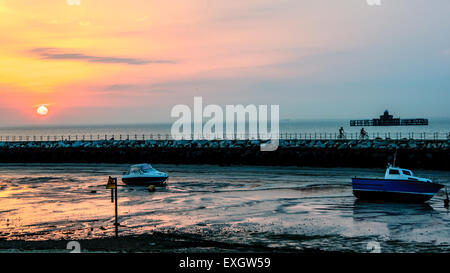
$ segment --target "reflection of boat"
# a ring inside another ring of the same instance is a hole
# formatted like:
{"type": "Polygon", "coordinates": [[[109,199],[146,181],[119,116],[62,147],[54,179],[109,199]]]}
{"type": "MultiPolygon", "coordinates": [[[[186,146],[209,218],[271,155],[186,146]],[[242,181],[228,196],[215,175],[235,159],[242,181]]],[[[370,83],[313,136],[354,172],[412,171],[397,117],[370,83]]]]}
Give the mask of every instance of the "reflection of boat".
{"type": "Polygon", "coordinates": [[[165,184],[166,180],[168,179],[168,175],[166,173],[155,170],[150,164],[140,164],[131,166],[127,172],[122,175],[122,180],[125,184],[144,185],[161,185],[165,184]]]}
{"type": "Polygon", "coordinates": [[[387,224],[388,229],[395,232],[397,227],[401,226],[405,229],[407,224],[414,225],[416,229],[422,224],[429,225],[431,221],[436,221],[436,218],[432,219],[428,217],[434,214],[435,212],[434,208],[427,203],[404,203],[357,199],[354,201],[353,212],[353,219],[358,222],[377,223],[382,223],[387,224]]]}
{"type": "MultiPolygon", "coordinates": [[[[430,242],[441,242],[444,246],[449,241],[448,236],[446,215],[435,209],[428,203],[404,203],[380,201],[374,201],[355,199],[354,202],[352,218],[355,232],[361,238],[365,238],[369,241],[379,242],[383,253],[396,253],[400,252],[404,253],[417,252],[430,251],[430,242]],[[417,248],[420,243],[424,243],[425,248],[417,248]]],[[[437,251],[439,243],[436,243],[434,251],[437,251]]]]}
{"type": "Polygon", "coordinates": [[[374,200],[366,200],[356,199],[354,202],[353,211],[353,215],[356,220],[364,220],[373,216],[380,218],[383,216],[412,215],[424,215],[428,213],[432,213],[435,211],[433,207],[427,203],[407,203],[389,202],[374,200]]]}
{"type": "Polygon", "coordinates": [[[384,179],[362,178],[353,178],[352,181],[353,192],[355,196],[360,199],[373,200],[386,200],[400,202],[424,202],[430,199],[444,186],[440,184],[431,182],[431,180],[414,176],[413,172],[409,170],[389,166],[386,171],[384,179]]]}
{"type": "Polygon", "coordinates": [[[392,231],[398,231],[397,228],[401,228],[403,233],[405,230],[407,225],[417,228],[422,225],[427,226],[437,222],[437,217],[430,217],[431,215],[435,215],[438,213],[429,203],[404,203],[368,200],[355,199],[353,209],[353,220],[360,222],[374,222],[387,224],[388,228],[392,231]]]}

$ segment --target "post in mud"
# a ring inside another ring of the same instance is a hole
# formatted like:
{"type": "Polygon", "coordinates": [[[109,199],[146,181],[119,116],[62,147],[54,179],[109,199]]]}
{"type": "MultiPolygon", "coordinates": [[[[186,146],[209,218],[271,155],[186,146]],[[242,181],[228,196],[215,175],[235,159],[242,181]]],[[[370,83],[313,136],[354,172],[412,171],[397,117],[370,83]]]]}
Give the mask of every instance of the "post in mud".
{"type": "Polygon", "coordinates": [[[114,202],[115,204],[115,220],[114,224],[115,228],[115,236],[117,239],[118,235],[118,225],[119,227],[118,218],[118,206],[117,187],[117,178],[114,178],[110,176],[108,179],[108,182],[106,186],[106,189],[111,189],[111,202],[114,202]]]}
{"type": "Polygon", "coordinates": [[[445,192],[446,198],[444,200],[444,207],[448,209],[449,209],[449,198],[447,190],[447,188],[445,188],[445,192]]]}

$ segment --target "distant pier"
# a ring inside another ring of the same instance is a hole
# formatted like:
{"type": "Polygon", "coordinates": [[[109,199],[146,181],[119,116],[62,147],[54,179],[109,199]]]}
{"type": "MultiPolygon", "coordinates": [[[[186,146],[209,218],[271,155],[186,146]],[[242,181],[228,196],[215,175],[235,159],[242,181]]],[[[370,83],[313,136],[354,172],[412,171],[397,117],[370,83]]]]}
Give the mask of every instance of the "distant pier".
{"type": "Polygon", "coordinates": [[[382,116],[381,114],[380,119],[360,120],[351,120],[350,122],[350,126],[356,126],[360,127],[365,126],[427,126],[429,123],[428,119],[419,118],[417,119],[406,119],[394,118],[392,114],[391,116],[388,111],[387,109],[382,116]]]}

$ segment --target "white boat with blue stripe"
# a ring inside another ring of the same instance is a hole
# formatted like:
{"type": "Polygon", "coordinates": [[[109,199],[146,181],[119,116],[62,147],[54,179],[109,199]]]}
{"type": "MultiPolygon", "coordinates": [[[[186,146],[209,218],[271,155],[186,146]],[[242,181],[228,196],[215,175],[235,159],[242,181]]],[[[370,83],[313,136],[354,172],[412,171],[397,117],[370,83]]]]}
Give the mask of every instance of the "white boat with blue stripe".
{"type": "Polygon", "coordinates": [[[136,164],[138,165],[133,165],[129,168],[127,172],[123,173],[122,180],[125,184],[138,185],[165,185],[168,178],[168,174],[163,172],[158,171],[149,164],[136,164]]]}

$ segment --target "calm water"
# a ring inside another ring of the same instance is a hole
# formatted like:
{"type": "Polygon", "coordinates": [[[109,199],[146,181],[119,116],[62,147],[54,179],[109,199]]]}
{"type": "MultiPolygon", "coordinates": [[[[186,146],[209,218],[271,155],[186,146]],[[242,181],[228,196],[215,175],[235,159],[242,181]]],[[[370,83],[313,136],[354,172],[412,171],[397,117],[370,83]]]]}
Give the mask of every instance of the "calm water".
{"type": "MultiPolygon", "coordinates": [[[[350,179],[354,176],[381,176],[384,170],[366,169],[337,169],[278,167],[235,167],[171,165],[154,165],[157,169],[168,172],[170,179],[168,186],[150,194],[145,187],[119,186],[119,210],[122,235],[150,233],[156,231],[180,234],[197,234],[209,240],[220,242],[237,242],[252,245],[258,244],[271,247],[286,247],[299,250],[307,247],[329,250],[367,252],[367,243],[374,241],[379,242],[383,252],[448,252],[450,248],[450,213],[443,206],[443,194],[436,196],[426,204],[383,204],[359,202],[352,196],[350,179]]],[[[30,240],[99,238],[113,236],[113,206],[110,200],[110,192],[104,188],[108,175],[119,176],[127,165],[0,165],[0,239],[25,239],[30,240]]],[[[417,173],[449,186],[450,172],[418,171],[417,173]]]]}
{"type": "MultiPolygon", "coordinates": [[[[45,137],[49,136],[54,137],[80,136],[84,135],[87,137],[92,135],[95,140],[97,137],[104,138],[106,135],[125,136],[129,135],[132,139],[137,135],[140,139],[143,135],[147,136],[160,134],[163,135],[170,134],[172,124],[165,124],[118,125],[98,126],[72,126],[64,127],[60,126],[46,127],[16,127],[10,128],[0,127],[0,136],[4,137],[21,136],[37,137],[41,136],[45,137]]],[[[343,126],[347,135],[352,134],[357,135],[361,128],[359,127],[349,127],[349,120],[311,121],[290,121],[284,120],[280,122],[280,133],[315,134],[313,133],[322,134],[333,134],[338,133],[339,128],[343,126]]],[[[382,137],[389,132],[393,138],[397,133],[401,133],[405,137],[412,133],[419,134],[423,133],[432,134],[437,132],[446,137],[450,130],[450,119],[432,119],[429,126],[404,126],[382,127],[365,127],[366,131],[372,136],[377,133],[382,137]]]]}

